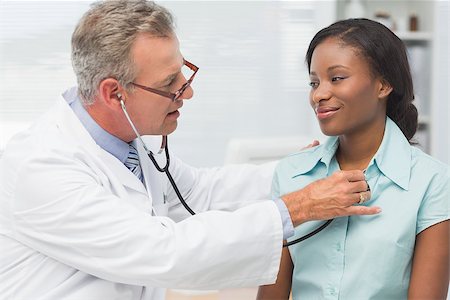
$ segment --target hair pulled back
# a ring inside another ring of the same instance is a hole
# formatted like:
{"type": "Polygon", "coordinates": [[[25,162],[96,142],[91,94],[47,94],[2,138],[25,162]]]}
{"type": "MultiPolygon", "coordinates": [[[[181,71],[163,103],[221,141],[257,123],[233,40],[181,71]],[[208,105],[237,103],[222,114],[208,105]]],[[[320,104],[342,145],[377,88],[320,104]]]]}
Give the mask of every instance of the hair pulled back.
{"type": "Polygon", "coordinates": [[[386,110],[387,116],[393,120],[399,127],[410,143],[416,132],[418,124],[418,111],[413,103],[414,98],[413,85],[412,79],[405,46],[403,42],[390,30],[386,27],[378,22],[361,18],[338,21],[319,31],[312,40],[307,51],[306,60],[309,72],[314,49],[326,39],[331,38],[337,39],[344,45],[350,46],[356,49],[367,60],[373,76],[379,76],[384,80],[389,83],[393,90],[388,97],[386,110]]]}

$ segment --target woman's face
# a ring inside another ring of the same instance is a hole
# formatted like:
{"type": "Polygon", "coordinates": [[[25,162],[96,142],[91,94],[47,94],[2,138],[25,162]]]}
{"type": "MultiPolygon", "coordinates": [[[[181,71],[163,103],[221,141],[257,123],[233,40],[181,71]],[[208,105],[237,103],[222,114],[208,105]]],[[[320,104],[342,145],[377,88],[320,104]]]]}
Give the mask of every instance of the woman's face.
{"type": "Polygon", "coordinates": [[[334,38],[328,38],[318,45],[313,52],[310,68],[311,89],[310,94],[310,103],[315,112],[323,134],[331,136],[350,135],[360,132],[368,134],[382,122],[384,124],[386,113],[386,95],[382,93],[383,85],[381,80],[376,78],[371,74],[369,65],[357,49],[346,45],[334,38]]]}

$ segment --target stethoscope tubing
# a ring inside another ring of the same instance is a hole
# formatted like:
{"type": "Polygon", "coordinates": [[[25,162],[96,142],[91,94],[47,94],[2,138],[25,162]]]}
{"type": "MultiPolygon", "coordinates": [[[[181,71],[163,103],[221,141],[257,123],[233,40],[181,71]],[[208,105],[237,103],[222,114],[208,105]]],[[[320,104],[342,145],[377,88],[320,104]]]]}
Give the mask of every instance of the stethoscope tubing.
{"type": "Polygon", "coordinates": [[[148,156],[152,162],[155,167],[158,171],[166,174],[175,192],[181,203],[185,208],[191,215],[195,215],[195,213],[189,206],[185,201],[180,192],[172,176],[169,171],[170,161],[170,157],[168,149],[167,136],[163,136],[162,140],[162,144],[159,153],[164,149],[166,158],[166,165],[162,168],[159,166],[152,152],[148,149],[141,136],[138,132],[131,119],[127,112],[126,107],[121,95],[118,95],[119,100],[123,111],[132,129],[141,143],[148,156]]]}
{"type": "Polygon", "coordinates": [[[178,188],[170,172],[169,171],[170,161],[170,157],[169,153],[168,148],[167,136],[164,136],[165,146],[164,144],[164,149],[166,158],[166,162],[165,166],[161,168],[154,157],[153,153],[150,150],[147,154],[150,159],[154,165],[156,169],[160,172],[165,173],[178,198],[184,207],[191,215],[195,215],[195,213],[185,201],[178,188]]]}
{"type": "MultiPolygon", "coordinates": [[[[121,106],[124,113],[129,123],[137,137],[140,141],[142,145],[148,156],[157,170],[162,173],[165,173],[180,202],[184,207],[191,215],[195,215],[195,213],[189,206],[184,199],[179,190],[172,176],[169,171],[170,161],[170,157],[168,147],[167,136],[163,136],[162,144],[159,153],[164,149],[166,158],[166,162],[165,166],[161,168],[154,157],[153,153],[149,150],[144,142],[141,137],[128,114],[124,102],[118,94],[121,106]]],[[[333,219],[327,221],[322,225],[316,229],[309,233],[295,240],[285,243],[282,247],[287,247],[292,245],[303,241],[313,236],[321,231],[325,228],[331,223],[333,219]]]]}
{"type": "Polygon", "coordinates": [[[305,240],[315,235],[327,227],[334,219],[329,219],[331,220],[328,220],[323,224],[319,227],[307,234],[301,237],[291,241],[283,244],[283,247],[288,247],[292,245],[296,244],[305,240]]]}

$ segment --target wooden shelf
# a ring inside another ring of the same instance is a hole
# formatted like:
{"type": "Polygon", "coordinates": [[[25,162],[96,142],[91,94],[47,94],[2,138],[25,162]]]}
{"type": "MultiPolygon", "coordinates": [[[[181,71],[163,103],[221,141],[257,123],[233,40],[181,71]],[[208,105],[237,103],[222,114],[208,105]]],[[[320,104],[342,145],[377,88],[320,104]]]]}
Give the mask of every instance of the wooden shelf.
{"type": "Polygon", "coordinates": [[[430,117],[427,115],[423,115],[425,116],[419,116],[418,121],[420,123],[430,123],[430,117]]]}
{"type": "Polygon", "coordinates": [[[433,36],[431,32],[417,31],[418,32],[408,31],[401,31],[397,32],[394,32],[398,37],[404,41],[425,41],[427,42],[432,40],[433,36]]]}

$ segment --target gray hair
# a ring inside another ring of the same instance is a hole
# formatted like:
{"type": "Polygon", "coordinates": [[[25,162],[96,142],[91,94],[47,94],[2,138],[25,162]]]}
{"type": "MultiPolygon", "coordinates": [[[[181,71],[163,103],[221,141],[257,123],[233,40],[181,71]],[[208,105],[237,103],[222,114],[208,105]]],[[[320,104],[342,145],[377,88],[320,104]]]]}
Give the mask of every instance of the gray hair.
{"type": "Polygon", "coordinates": [[[131,48],[138,34],[147,33],[156,37],[170,37],[174,32],[174,22],[171,13],[165,8],[150,1],[140,0],[136,1],[118,0],[96,2],[83,16],[76,27],[72,36],[72,65],[77,78],[79,91],[82,100],[86,105],[93,104],[100,82],[107,78],[115,78],[124,88],[136,78],[134,61],[131,55],[131,48]]]}

